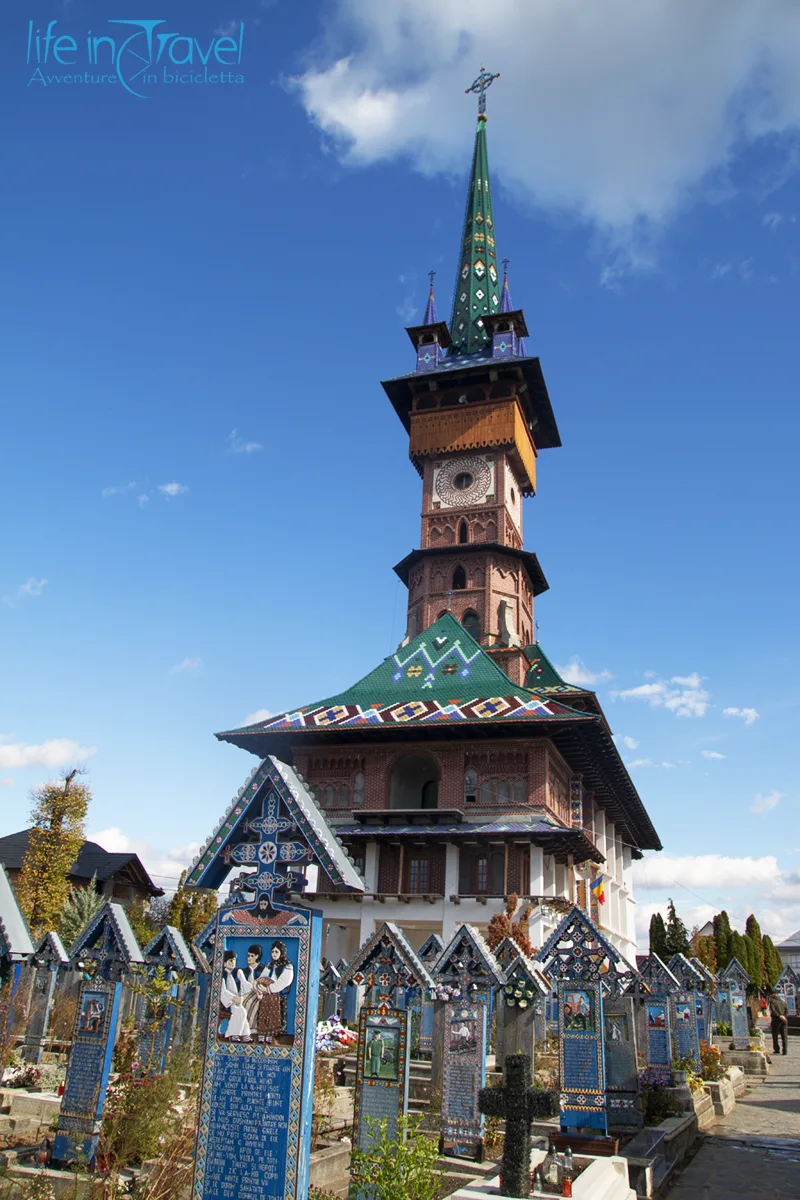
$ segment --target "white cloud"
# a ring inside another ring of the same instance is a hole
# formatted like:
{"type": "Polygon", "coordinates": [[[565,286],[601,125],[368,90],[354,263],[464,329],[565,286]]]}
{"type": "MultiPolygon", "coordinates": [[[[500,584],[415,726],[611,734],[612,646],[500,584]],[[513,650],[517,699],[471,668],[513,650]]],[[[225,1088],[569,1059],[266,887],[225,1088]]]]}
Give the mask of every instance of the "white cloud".
{"type": "Polygon", "coordinates": [[[229,453],[240,454],[251,454],[263,450],[263,446],[259,443],[255,441],[247,441],[240,437],[237,430],[233,429],[227,438],[228,449],[229,453]]]}
{"type": "Polygon", "coordinates": [[[0,779],[0,788],[9,788],[15,786],[16,782],[14,778],[10,777],[4,777],[0,779]]]}
{"type": "Polygon", "coordinates": [[[661,853],[656,856],[648,856],[634,864],[634,878],[638,886],[645,885],[650,888],[669,888],[677,885],[692,889],[726,888],[741,889],[755,884],[768,885],[777,880],[779,873],[777,860],[774,856],[752,857],[731,857],[714,854],[691,856],[672,856],[661,853]]]}
{"type": "Polygon", "coordinates": [[[647,855],[633,866],[633,876],[637,899],[637,930],[640,949],[647,946],[647,931],[651,915],[657,911],[666,916],[667,898],[672,896],[680,915],[688,927],[699,926],[724,907],[734,926],[743,932],[747,915],[755,912],[763,931],[779,942],[800,926],[800,872],[783,872],[774,856],[752,856],[732,857],[714,854],[681,856],[661,854],[647,855]]]}
{"type": "Polygon", "coordinates": [[[626,748],[633,750],[637,749],[640,745],[640,741],[627,735],[623,735],[621,739],[626,748]]]}
{"type": "Polygon", "coordinates": [[[724,760],[727,756],[719,752],[712,750],[705,750],[701,750],[701,755],[705,758],[711,760],[724,760]]]}
{"type": "Polygon", "coordinates": [[[766,794],[757,793],[754,798],[753,802],[750,806],[750,811],[757,814],[761,814],[770,811],[778,806],[784,794],[776,790],[773,790],[766,794]]]}
{"type": "Polygon", "coordinates": [[[150,496],[146,493],[141,493],[138,498],[138,504],[140,508],[144,508],[148,504],[150,500],[150,496]]]}
{"type": "Polygon", "coordinates": [[[270,709],[262,708],[251,713],[246,716],[241,723],[242,726],[249,726],[266,720],[270,717],[276,715],[270,709]]]}
{"type": "Polygon", "coordinates": [[[612,673],[607,670],[596,672],[591,671],[576,655],[567,665],[556,665],[556,669],[565,681],[576,686],[582,686],[589,687],[600,682],[605,682],[613,678],[612,673]]]}
{"type": "Polygon", "coordinates": [[[678,717],[704,717],[710,702],[710,694],[702,685],[703,679],[699,674],[693,673],[687,676],[673,676],[668,680],[660,679],[631,688],[611,691],[612,697],[624,700],[638,700],[645,701],[653,707],[664,707],[678,717]]]}
{"type": "Polygon", "coordinates": [[[640,768],[650,768],[650,767],[662,769],[677,769],[677,764],[667,761],[656,762],[648,758],[640,758],[632,760],[626,762],[626,765],[629,770],[640,768]]]}
{"type": "Polygon", "coordinates": [[[174,890],[182,871],[187,868],[200,849],[199,842],[166,851],[160,851],[151,847],[147,841],[130,837],[122,832],[119,827],[111,827],[89,835],[89,840],[95,841],[110,853],[136,853],[156,884],[168,891],[174,890]]]}
{"type": "Polygon", "coordinates": [[[169,671],[169,675],[175,675],[185,673],[193,674],[197,672],[201,665],[201,661],[200,657],[186,657],[180,662],[171,667],[169,671]]]}
{"type": "Polygon", "coordinates": [[[176,497],[188,491],[188,486],[175,482],[158,485],[158,491],[168,499],[176,497]]]}
{"type": "Polygon", "coordinates": [[[794,131],[800,122],[800,83],[795,66],[800,53],[800,13],[794,0],[707,0],[703,4],[676,5],[673,0],[609,0],[599,5],[579,0],[504,0],[501,20],[496,6],[469,0],[337,0],[311,69],[294,81],[309,115],[347,161],[358,165],[406,155],[422,172],[465,171],[475,103],[462,94],[480,62],[503,71],[490,93],[491,159],[508,189],[522,199],[553,210],[566,210],[609,231],[662,224],[686,203],[706,193],[731,194],[732,186],[724,176],[739,149],[768,137],[794,131]]]}
{"type": "Polygon", "coordinates": [[[762,218],[762,225],[772,231],[776,230],[779,225],[783,223],[784,218],[782,213],[776,211],[772,211],[765,214],[762,218]]]}
{"type": "Polygon", "coordinates": [[[19,602],[28,598],[40,596],[47,582],[45,578],[38,579],[34,577],[30,577],[24,583],[19,585],[14,593],[5,595],[3,598],[4,603],[9,607],[13,607],[19,602]]]}
{"type": "Polygon", "coordinates": [[[0,739],[0,767],[10,769],[24,769],[32,767],[55,768],[80,762],[93,756],[97,751],[97,746],[85,746],[72,739],[56,738],[38,744],[14,743],[0,739]]]}
{"type": "Polygon", "coordinates": [[[102,489],[101,494],[102,498],[108,498],[117,495],[126,495],[136,489],[137,485],[135,480],[124,485],[120,485],[110,486],[102,489]]]}
{"type": "Polygon", "coordinates": [[[742,719],[747,726],[751,725],[759,718],[760,714],[753,708],[728,707],[723,710],[724,717],[736,717],[742,719]]]}

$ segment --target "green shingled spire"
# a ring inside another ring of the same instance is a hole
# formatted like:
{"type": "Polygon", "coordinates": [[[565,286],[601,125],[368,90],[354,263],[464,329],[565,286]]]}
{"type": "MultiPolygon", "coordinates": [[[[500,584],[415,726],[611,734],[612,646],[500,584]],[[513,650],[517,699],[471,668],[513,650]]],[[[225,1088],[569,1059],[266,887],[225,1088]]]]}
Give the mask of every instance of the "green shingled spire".
{"type": "Polygon", "coordinates": [[[483,317],[499,310],[500,300],[486,137],[485,91],[494,77],[481,68],[481,74],[468,91],[479,92],[480,106],[463,232],[459,267],[456,282],[451,327],[452,346],[449,354],[468,354],[484,349],[489,340],[483,326],[483,317]]]}

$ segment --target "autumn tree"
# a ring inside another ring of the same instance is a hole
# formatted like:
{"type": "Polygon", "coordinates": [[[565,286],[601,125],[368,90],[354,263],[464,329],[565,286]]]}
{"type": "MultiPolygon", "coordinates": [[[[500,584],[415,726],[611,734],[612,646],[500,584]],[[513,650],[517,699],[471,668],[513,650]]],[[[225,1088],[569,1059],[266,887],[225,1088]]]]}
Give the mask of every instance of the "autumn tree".
{"type": "Polygon", "coordinates": [[[77,781],[78,769],[63,774],[61,780],[49,782],[32,791],[31,823],[28,846],[22,862],[17,888],[18,899],[35,938],[58,927],[61,914],[70,892],[69,872],[77,857],[85,837],[84,820],[92,797],[88,785],[77,781]]]}
{"type": "Polygon", "coordinates": [[[666,926],[666,943],[665,947],[666,961],[676,954],[686,954],[689,949],[689,938],[685,924],[677,914],[673,900],[669,898],[668,903],[668,910],[666,926]]]}
{"type": "Polygon", "coordinates": [[[716,946],[714,938],[710,936],[702,936],[698,935],[694,940],[691,948],[696,958],[710,971],[715,974],[717,970],[717,965],[716,946]]]}
{"type": "Polygon", "coordinates": [[[519,900],[515,893],[508,897],[504,912],[494,914],[490,920],[485,937],[489,947],[493,952],[506,937],[510,937],[528,957],[533,957],[536,952],[530,941],[528,933],[530,916],[534,910],[529,902],[515,918],[519,900]]]}
{"type": "Polygon", "coordinates": [[[215,892],[196,888],[187,888],[185,884],[187,872],[183,871],[180,877],[178,886],[169,903],[167,911],[167,923],[177,928],[183,936],[187,944],[191,943],[205,927],[217,911],[217,897],[215,892]]]}
{"type": "Polygon", "coordinates": [[[783,968],[783,964],[779,954],[770,936],[765,934],[763,937],[763,946],[765,970],[765,978],[766,984],[770,989],[774,988],[783,968]]]}
{"type": "Polygon", "coordinates": [[[666,929],[663,916],[657,912],[652,915],[649,928],[649,947],[650,953],[655,954],[665,963],[668,956],[666,934],[666,929]]]}

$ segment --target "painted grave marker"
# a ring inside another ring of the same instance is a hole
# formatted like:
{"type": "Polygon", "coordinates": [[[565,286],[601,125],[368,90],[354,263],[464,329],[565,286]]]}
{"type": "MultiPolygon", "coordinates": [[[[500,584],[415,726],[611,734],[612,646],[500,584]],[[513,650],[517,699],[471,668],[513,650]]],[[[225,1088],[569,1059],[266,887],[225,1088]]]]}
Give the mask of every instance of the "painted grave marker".
{"type": "Polygon", "coordinates": [[[746,1001],[746,990],[750,983],[750,975],[734,956],[720,974],[720,981],[728,991],[728,998],[730,1009],[734,1049],[747,1049],[750,1044],[748,1011],[746,1001]]]}
{"type": "Polygon", "coordinates": [[[192,1200],[305,1200],[308,1190],[315,1041],[322,930],[322,913],[288,901],[287,891],[301,892],[306,880],[295,868],[317,863],[335,883],[362,892],[364,886],[304,784],[293,769],[269,755],[255,769],[189,870],[187,886],[218,889],[235,865],[244,870],[232,880],[230,901],[217,912],[212,983],[206,1033],[192,1200]]]}
{"type": "Polygon", "coordinates": [[[70,961],[85,973],[81,987],[62,1101],[52,1153],[54,1162],[65,1164],[76,1163],[91,1164],[95,1153],[106,1096],[119,1019],[122,978],[133,966],[142,964],[142,956],[123,906],[107,901],[70,949],[70,961]]]}
{"type": "Polygon", "coordinates": [[[60,971],[69,967],[69,957],[57,932],[48,932],[42,937],[31,959],[31,964],[35,969],[33,984],[33,998],[26,1028],[24,1055],[27,1061],[40,1063],[47,1041],[47,1034],[52,1006],[60,971]]]}
{"type": "Polygon", "coordinates": [[[450,1156],[482,1161],[484,1117],[478,1106],[478,1095],[486,1081],[486,1041],[487,1007],[484,1002],[448,1001],[444,1006],[444,1038],[442,1080],[442,1114],[440,1144],[440,1152],[450,1156]]]}
{"type": "Polygon", "coordinates": [[[716,1001],[717,1005],[717,1024],[731,1025],[730,996],[728,987],[720,987],[717,993],[716,1001]]]}
{"type": "Polygon", "coordinates": [[[332,962],[328,962],[322,969],[320,976],[320,1019],[325,1020],[330,1017],[338,1014],[341,979],[341,974],[337,968],[332,962]]]}
{"type": "Polygon", "coordinates": [[[377,1131],[370,1128],[370,1121],[386,1121],[387,1137],[396,1137],[398,1117],[408,1112],[409,1069],[408,1044],[411,1013],[383,1004],[375,1008],[363,1007],[359,1017],[356,1078],[354,1101],[354,1141],[359,1149],[369,1151],[377,1131]]]}
{"type": "Polygon", "coordinates": [[[604,1000],[618,998],[626,988],[641,987],[641,979],[582,910],[574,905],[537,955],[548,978],[557,982],[558,1022],[561,1089],[561,1132],[572,1133],[579,1130],[602,1135],[607,1131],[604,1047],[604,1000]]]}
{"type": "Polygon", "coordinates": [[[497,1008],[496,1031],[496,1057],[498,1066],[501,1070],[507,1054],[523,1053],[530,1057],[533,1069],[535,1058],[536,1022],[543,1012],[544,1000],[549,993],[549,984],[540,966],[526,957],[514,941],[507,937],[497,948],[496,955],[504,970],[506,982],[500,994],[497,1008]]]}
{"type": "Polygon", "coordinates": [[[640,978],[649,989],[650,994],[641,996],[640,1016],[641,1042],[646,1051],[647,1066],[670,1068],[672,1061],[672,1029],[669,997],[680,992],[680,983],[659,957],[655,953],[636,959],[640,978]]]}
{"type": "Polygon", "coordinates": [[[692,1061],[692,1069],[700,1071],[700,1059],[695,1006],[695,993],[682,991],[670,996],[670,1008],[672,1039],[673,1061],[688,1059],[692,1061]]]}
{"type": "Polygon", "coordinates": [[[535,1091],[532,1085],[532,1071],[530,1059],[525,1055],[507,1055],[505,1061],[503,1084],[481,1089],[478,1100],[480,1111],[486,1115],[501,1118],[505,1123],[504,1147],[501,1168],[501,1195],[526,1198],[530,1194],[531,1123],[535,1117],[547,1118],[553,1115],[553,1093],[535,1091]]]}
{"type": "Polygon", "coordinates": [[[615,1127],[642,1127],[643,1121],[639,1096],[639,1083],[635,1010],[636,1000],[630,996],[605,999],[604,1004],[604,1043],[608,1125],[615,1127]]]}
{"type": "MultiPolygon", "coordinates": [[[[423,991],[421,995],[420,1008],[420,1020],[419,1053],[426,1056],[431,1055],[433,1050],[434,1026],[434,1002],[429,998],[429,994],[423,991]]],[[[433,933],[423,943],[417,955],[430,972],[444,949],[444,945],[439,935],[433,933]]]]}
{"type": "Polygon", "coordinates": [[[601,984],[581,981],[577,983],[560,980],[558,986],[559,1012],[559,1058],[561,1089],[561,1128],[564,1133],[588,1131],[605,1134],[607,1130],[603,1038],[603,1009],[601,984]]]}
{"type": "Polygon", "coordinates": [[[188,981],[192,981],[196,970],[194,956],[179,930],[172,926],[166,926],[151,939],[143,951],[146,974],[153,980],[161,970],[165,981],[172,984],[170,991],[171,999],[164,998],[161,1002],[150,1000],[143,1013],[139,1031],[138,1060],[143,1071],[148,1074],[162,1073],[173,1041],[180,1043],[187,1027],[191,1027],[191,1014],[185,1001],[188,981]]]}
{"type": "Polygon", "coordinates": [[[433,969],[434,986],[429,996],[434,999],[434,1042],[432,1058],[431,1078],[433,1089],[441,1087],[445,1041],[445,1006],[448,1001],[458,1000],[472,1004],[483,1003],[487,1009],[486,1027],[488,1031],[492,1016],[491,997],[505,985],[504,972],[481,934],[472,926],[465,924],[458,928],[451,940],[442,952],[433,969]]]}
{"type": "Polygon", "coordinates": [[[796,1016],[798,1011],[797,1001],[800,978],[793,968],[787,965],[783,968],[775,986],[775,991],[785,999],[789,1016],[796,1016]]]}

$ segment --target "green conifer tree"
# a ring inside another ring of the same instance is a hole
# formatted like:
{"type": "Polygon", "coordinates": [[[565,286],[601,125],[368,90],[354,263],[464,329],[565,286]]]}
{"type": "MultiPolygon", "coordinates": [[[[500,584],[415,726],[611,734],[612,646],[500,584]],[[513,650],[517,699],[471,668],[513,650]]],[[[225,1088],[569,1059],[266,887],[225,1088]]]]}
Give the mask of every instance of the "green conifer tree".
{"type": "Polygon", "coordinates": [[[88,887],[72,888],[62,909],[57,931],[67,951],[102,907],[106,899],[96,891],[95,876],[88,887]]]}
{"type": "Polygon", "coordinates": [[[767,986],[771,989],[774,988],[783,968],[783,964],[779,954],[770,936],[765,934],[763,937],[763,943],[765,966],[765,977],[767,986]]]}
{"type": "Polygon", "coordinates": [[[714,939],[716,947],[716,956],[719,969],[724,969],[729,963],[733,953],[731,944],[732,930],[727,912],[723,910],[713,920],[714,939]]]}
{"type": "Polygon", "coordinates": [[[650,953],[656,954],[662,961],[666,961],[667,952],[666,931],[664,920],[662,915],[657,912],[652,915],[649,930],[649,945],[650,953]]]}
{"type": "Polygon", "coordinates": [[[753,913],[746,920],[746,935],[750,938],[752,946],[752,961],[751,980],[754,988],[761,990],[765,983],[765,965],[763,943],[763,938],[759,924],[753,913]]]}
{"type": "Polygon", "coordinates": [[[667,962],[674,954],[687,954],[689,950],[689,937],[685,924],[677,914],[673,901],[670,897],[668,901],[668,913],[666,925],[666,950],[667,962]]]}

